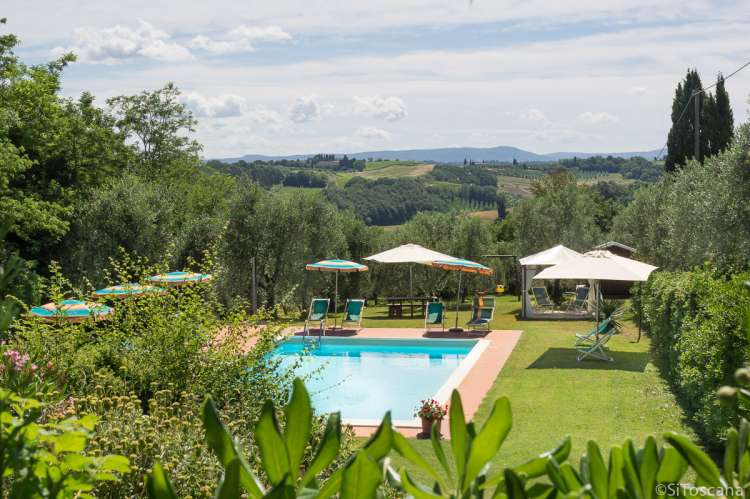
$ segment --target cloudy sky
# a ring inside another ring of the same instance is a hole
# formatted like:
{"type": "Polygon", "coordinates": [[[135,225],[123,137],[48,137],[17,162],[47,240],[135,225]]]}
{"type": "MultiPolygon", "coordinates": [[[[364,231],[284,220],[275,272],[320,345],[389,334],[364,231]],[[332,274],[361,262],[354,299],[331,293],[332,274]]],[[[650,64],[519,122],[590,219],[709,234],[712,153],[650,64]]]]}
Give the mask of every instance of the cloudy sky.
{"type": "MultiPolygon", "coordinates": [[[[665,141],[674,87],[688,67],[697,67],[707,85],[719,71],[729,73],[750,59],[750,0],[566,0],[335,0],[213,1],[3,0],[0,16],[9,18],[4,30],[17,34],[23,42],[18,52],[26,61],[41,62],[67,50],[78,54],[78,62],[65,71],[63,93],[72,97],[91,90],[103,105],[106,97],[156,88],[171,80],[184,92],[183,100],[201,121],[197,133],[206,157],[224,157],[252,153],[281,154],[434,147],[511,145],[538,152],[647,150],[661,147],[665,141]]],[[[747,120],[750,67],[727,82],[736,122],[747,120]]]]}

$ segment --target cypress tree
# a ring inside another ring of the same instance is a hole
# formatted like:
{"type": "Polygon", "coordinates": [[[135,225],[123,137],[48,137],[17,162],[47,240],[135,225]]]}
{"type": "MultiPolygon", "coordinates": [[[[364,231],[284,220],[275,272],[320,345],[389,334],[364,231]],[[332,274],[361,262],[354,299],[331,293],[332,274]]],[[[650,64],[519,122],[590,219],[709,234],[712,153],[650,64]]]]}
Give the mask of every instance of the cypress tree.
{"type": "Polygon", "coordinates": [[[711,105],[705,109],[707,126],[708,143],[707,154],[714,155],[726,149],[732,140],[734,128],[733,115],[729,100],[729,96],[725,88],[723,75],[719,74],[717,81],[715,93],[715,97],[711,96],[711,105]]]}
{"type": "MultiPolygon", "coordinates": [[[[673,171],[682,165],[689,159],[694,157],[695,106],[699,106],[699,115],[702,111],[703,96],[691,98],[694,92],[703,88],[697,70],[689,69],[683,82],[678,83],[672,107],[672,126],[668,135],[667,146],[668,150],[664,166],[667,171],[673,171]],[[679,119],[686,105],[688,107],[681,119],[679,119]]],[[[704,133],[700,133],[700,155],[698,159],[702,162],[707,141],[704,133]]]]}

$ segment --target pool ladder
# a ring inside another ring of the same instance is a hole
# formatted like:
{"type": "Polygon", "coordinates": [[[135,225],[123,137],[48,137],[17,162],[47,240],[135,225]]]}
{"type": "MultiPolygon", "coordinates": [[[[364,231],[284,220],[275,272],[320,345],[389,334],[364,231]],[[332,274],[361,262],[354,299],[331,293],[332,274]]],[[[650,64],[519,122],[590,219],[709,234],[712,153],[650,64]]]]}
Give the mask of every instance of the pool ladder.
{"type": "MultiPolygon", "coordinates": [[[[318,344],[320,345],[323,336],[325,336],[326,329],[325,326],[325,320],[320,320],[319,331],[320,331],[318,344]]],[[[305,321],[303,333],[303,342],[307,342],[306,341],[309,335],[309,321],[305,321]]]]}

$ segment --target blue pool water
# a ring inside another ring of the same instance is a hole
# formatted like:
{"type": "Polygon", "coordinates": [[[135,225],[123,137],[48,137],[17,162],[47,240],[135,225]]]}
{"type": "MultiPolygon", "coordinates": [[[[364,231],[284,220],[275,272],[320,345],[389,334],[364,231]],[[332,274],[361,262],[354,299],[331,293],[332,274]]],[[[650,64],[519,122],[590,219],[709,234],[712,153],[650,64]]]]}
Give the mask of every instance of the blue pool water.
{"type": "Polygon", "coordinates": [[[420,400],[433,397],[464,358],[476,344],[477,340],[449,340],[431,339],[419,340],[342,338],[324,337],[319,345],[317,339],[295,337],[287,340],[278,346],[274,354],[280,356],[282,368],[293,368],[298,376],[310,375],[306,382],[312,398],[313,405],[318,413],[340,411],[344,419],[379,419],[390,409],[394,420],[412,419],[414,408],[420,400]]]}

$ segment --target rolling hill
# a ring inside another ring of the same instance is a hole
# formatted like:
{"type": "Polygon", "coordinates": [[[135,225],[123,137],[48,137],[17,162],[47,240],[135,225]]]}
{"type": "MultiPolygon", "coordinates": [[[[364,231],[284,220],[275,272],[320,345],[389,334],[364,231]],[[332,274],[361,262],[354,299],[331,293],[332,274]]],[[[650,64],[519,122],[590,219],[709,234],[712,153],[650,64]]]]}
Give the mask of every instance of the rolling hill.
{"type": "MultiPolygon", "coordinates": [[[[389,150],[355,152],[346,154],[351,157],[362,158],[377,158],[387,160],[401,160],[420,161],[438,163],[449,163],[462,162],[465,158],[475,161],[513,161],[534,162],[553,161],[575,157],[584,158],[595,156],[615,156],[625,158],[640,156],[651,159],[658,154],[659,150],[623,152],[560,152],[540,154],[509,146],[498,146],[489,148],[467,147],[457,147],[430,149],[389,150]]],[[[257,160],[299,159],[304,159],[315,154],[268,156],[269,155],[248,154],[240,157],[219,159],[225,162],[233,162],[241,160],[251,162],[257,160]]],[[[336,156],[343,156],[342,152],[336,156]]]]}

